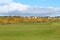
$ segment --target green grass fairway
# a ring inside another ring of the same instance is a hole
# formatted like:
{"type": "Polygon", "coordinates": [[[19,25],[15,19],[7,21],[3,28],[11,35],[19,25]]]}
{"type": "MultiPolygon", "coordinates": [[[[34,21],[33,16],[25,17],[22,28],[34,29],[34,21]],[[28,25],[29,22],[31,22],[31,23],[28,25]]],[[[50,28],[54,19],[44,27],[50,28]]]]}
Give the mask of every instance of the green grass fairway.
{"type": "Polygon", "coordinates": [[[0,25],[0,40],[60,40],[60,23],[54,23],[50,24],[46,23],[40,23],[34,24],[36,23],[29,24],[25,24],[19,23],[21,24],[12,24],[0,25]]]}

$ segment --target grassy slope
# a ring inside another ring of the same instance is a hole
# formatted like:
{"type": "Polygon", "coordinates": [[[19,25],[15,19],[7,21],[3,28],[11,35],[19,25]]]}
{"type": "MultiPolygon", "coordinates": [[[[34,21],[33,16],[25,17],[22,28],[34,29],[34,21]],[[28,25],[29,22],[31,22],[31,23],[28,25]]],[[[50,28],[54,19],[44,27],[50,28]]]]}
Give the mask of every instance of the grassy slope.
{"type": "Polygon", "coordinates": [[[60,40],[60,23],[47,24],[43,23],[41,24],[12,24],[4,25],[0,25],[0,40],[60,40]]]}

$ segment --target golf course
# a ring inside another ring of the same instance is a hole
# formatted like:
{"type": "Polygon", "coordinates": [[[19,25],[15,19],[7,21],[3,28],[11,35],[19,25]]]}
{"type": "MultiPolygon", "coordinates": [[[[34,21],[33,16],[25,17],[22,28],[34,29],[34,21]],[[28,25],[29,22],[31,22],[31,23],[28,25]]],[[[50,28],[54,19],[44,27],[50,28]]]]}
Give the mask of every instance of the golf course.
{"type": "Polygon", "coordinates": [[[60,22],[50,23],[46,23],[48,22],[44,23],[24,23],[10,24],[0,24],[0,40],[60,40],[60,22]]]}

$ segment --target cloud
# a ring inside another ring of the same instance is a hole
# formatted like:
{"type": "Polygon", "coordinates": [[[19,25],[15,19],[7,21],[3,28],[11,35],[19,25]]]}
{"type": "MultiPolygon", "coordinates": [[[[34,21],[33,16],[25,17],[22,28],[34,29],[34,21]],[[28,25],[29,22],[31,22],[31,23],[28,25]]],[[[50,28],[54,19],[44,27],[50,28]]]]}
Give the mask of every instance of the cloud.
{"type": "Polygon", "coordinates": [[[22,12],[27,11],[28,7],[31,7],[29,5],[25,5],[20,3],[11,3],[13,4],[9,4],[9,11],[11,9],[13,12],[14,10],[21,11],[22,12]]]}
{"type": "Polygon", "coordinates": [[[13,0],[0,0],[0,5],[4,5],[9,4],[13,2],[13,0]]]}
{"type": "Polygon", "coordinates": [[[1,7],[0,8],[0,12],[8,12],[8,6],[3,6],[1,7]]]}
{"type": "Polygon", "coordinates": [[[14,1],[12,0],[7,1],[9,0],[7,0],[3,1],[5,0],[0,0],[0,4],[4,3],[8,4],[6,5],[0,6],[0,15],[33,15],[37,16],[35,15],[40,16],[49,16],[47,15],[52,16],[60,15],[59,12],[60,14],[60,8],[56,8],[51,6],[46,8],[37,6],[32,6],[19,3],[12,2],[14,1]]]}
{"type": "Polygon", "coordinates": [[[8,4],[9,5],[0,6],[0,12],[5,12],[16,11],[24,12],[28,10],[27,9],[31,6],[28,5],[26,5],[19,3],[13,3],[15,2],[8,4]]]}

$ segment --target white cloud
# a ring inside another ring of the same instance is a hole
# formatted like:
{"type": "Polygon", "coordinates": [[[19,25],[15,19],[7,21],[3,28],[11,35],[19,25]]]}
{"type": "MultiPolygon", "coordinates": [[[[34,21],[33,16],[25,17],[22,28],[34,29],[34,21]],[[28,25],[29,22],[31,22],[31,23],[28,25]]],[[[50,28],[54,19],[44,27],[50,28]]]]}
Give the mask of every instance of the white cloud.
{"type": "MultiPolygon", "coordinates": [[[[9,5],[0,6],[0,15],[2,12],[5,13],[11,14],[7,12],[18,11],[21,13],[19,14],[28,14],[26,13],[30,14],[34,14],[33,15],[37,14],[40,15],[38,14],[46,15],[50,15],[50,16],[55,14],[60,13],[60,8],[55,8],[51,6],[46,8],[35,6],[31,6],[19,3],[12,2],[14,1],[12,0],[0,0],[0,4],[3,3],[7,3],[9,5]]],[[[18,14],[18,13],[17,12],[17,14],[18,14]]]]}
{"type": "Polygon", "coordinates": [[[27,9],[31,6],[28,5],[26,5],[19,3],[13,3],[15,2],[8,4],[9,5],[0,6],[0,12],[5,12],[16,11],[24,12],[28,10],[27,9]]]}
{"type": "Polygon", "coordinates": [[[4,7],[0,7],[0,12],[8,12],[8,6],[2,6],[4,7]]]}
{"type": "Polygon", "coordinates": [[[9,3],[14,1],[12,0],[0,0],[0,3],[8,3],[9,1],[9,3]]]}
{"type": "Polygon", "coordinates": [[[9,4],[13,2],[13,0],[0,0],[0,5],[3,4],[9,4]]]}

